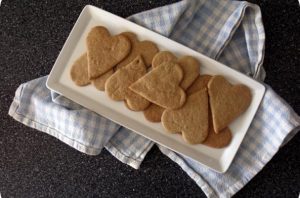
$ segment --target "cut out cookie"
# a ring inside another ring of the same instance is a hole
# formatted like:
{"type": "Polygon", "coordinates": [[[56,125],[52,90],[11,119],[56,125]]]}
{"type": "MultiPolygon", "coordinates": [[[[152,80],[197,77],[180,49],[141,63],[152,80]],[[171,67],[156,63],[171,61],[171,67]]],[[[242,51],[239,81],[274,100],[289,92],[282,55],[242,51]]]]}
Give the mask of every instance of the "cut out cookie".
{"type": "Polygon", "coordinates": [[[137,94],[134,93],[127,96],[127,100],[124,101],[126,107],[131,110],[134,111],[141,111],[147,108],[150,104],[150,102],[145,99],[137,94]]]}
{"type": "Polygon", "coordinates": [[[174,63],[170,62],[166,62],[153,69],[144,76],[131,85],[130,88],[131,90],[140,95],[151,102],[168,109],[175,109],[181,107],[184,103],[186,98],[185,93],[179,85],[183,77],[183,73],[181,67],[174,63]]]}
{"type": "Polygon", "coordinates": [[[203,144],[210,147],[217,148],[222,148],[228,146],[230,143],[232,138],[232,134],[230,129],[227,127],[220,132],[218,133],[216,133],[213,127],[212,116],[211,118],[211,113],[210,111],[209,124],[209,130],[208,135],[204,142],[201,144],[203,144]]]}
{"type": "Polygon", "coordinates": [[[105,89],[105,83],[110,76],[113,75],[114,72],[112,68],[111,70],[108,71],[102,75],[97,78],[92,80],[92,84],[96,87],[95,88],[101,91],[104,91],[105,89]]]}
{"type": "Polygon", "coordinates": [[[166,51],[163,51],[156,54],[153,59],[152,66],[154,68],[165,62],[171,62],[178,63],[181,67],[183,71],[183,79],[180,85],[183,89],[187,89],[194,81],[199,75],[200,70],[199,68],[200,66],[198,61],[194,58],[190,56],[184,56],[177,59],[177,57],[170,52],[166,51]]]}
{"type": "MultiPolygon", "coordinates": [[[[165,62],[171,62],[178,63],[181,67],[183,71],[184,75],[183,79],[180,85],[183,89],[187,89],[195,80],[199,75],[199,64],[197,60],[190,56],[184,56],[179,59],[169,51],[163,51],[158,53],[157,53],[153,59],[152,63],[152,67],[155,68],[161,64],[165,62]]],[[[161,117],[164,110],[165,109],[155,104],[151,104],[143,113],[146,119],[151,122],[159,122],[161,121],[161,117]]]]}
{"type": "Polygon", "coordinates": [[[235,85],[231,85],[224,77],[220,76],[215,76],[208,82],[208,90],[210,98],[210,105],[212,113],[213,122],[214,130],[218,133],[226,127],[235,119],[247,109],[251,102],[251,94],[250,89],[246,86],[241,84],[235,85]]]}
{"type": "Polygon", "coordinates": [[[189,95],[205,88],[207,88],[208,83],[212,77],[213,76],[207,75],[202,75],[198,76],[191,86],[186,90],[186,93],[189,95]]]}
{"type": "Polygon", "coordinates": [[[76,85],[81,86],[85,86],[91,83],[88,77],[88,71],[87,54],[85,53],[79,57],[73,64],[71,68],[70,75],[72,80],[76,85]]]}
{"type": "MultiPolygon", "coordinates": [[[[214,129],[213,126],[212,117],[210,107],[209,109],[209,130],[208,135],[204,142],[201,144],[203,144],[210,147],[217,148],[222,148],[230,144],[232,138],[232,134],[229,128],[227,127],[217,134],[214,129]]],[[[188,89],[187,92],[188,95],[190,95],[196,92],[207,88],[208,83],[212,76],[208,75],[200,75],[188,89]]]]}
{"type": "Polygon", "coordinates": [[[213,125],[212,116],[210,108],[209,109],[209,130],[208,135],[204,142],[201,144],[214,148],[223,148],[229,145],[232,139],[232,134],[231,130],[227,127],[218,133],[215,132],[213,125]]]}
{"type": "Polygon", "coordinates": [[[184,56],[178,59],[178,64],[182,67],[184,75],[184,77],[180,85],[185,91],[195,80],[199,75],[200,69],[199,69],[200,67],[199,62],[194,58],[190,56],[184,56]]]}
{"type": "Polygon", "coordinates": [[[154,43],[150,41],[139,41],[137,37],[134,33],[129,32],[125,32],[120,34],[123,35],[127,37],[130,40],[131,44],[131,51],[128,56],[119,63],[117,64],[116,68],[119,69],[125,66],[135,59],[138,55],[141,55],[143,59],[145,64],[147,67],[151,66],[152,59],[159,50],[155,43],[154,43]]]}
{"type": "Polygon", "coordinates": [[[154,57],[152,61],[152,67],[155,68],[161,64],[165,62],[172,62],[176,63],[177,59],[177,57],[172,53],[168,51],[162,51],[158,53],[154,56],[154,57]]]}
{"type": "Polygon", "coordinates": [[[140,96],[129,89],[129,86],[137,80],[146,74],[147,71],[144,63],[141,56],[139,56],[126,66],[118,70],[106,81],[105,86],[105,91],[110,98],[114,100],[120,101],[125,100],[127,105],[128,105],[129,109],[136,111],[140,111],[143,110],[148,107],[150,103],[145,99],[141,96],[140,96]]]}
{"type": "Polygon", "coordinates": [[[93,79],[98,77],[105,73],[111,69],[117,64],[121,61],[129,54],[131,46],[130,42],[126,36],[122,35],[110,36],[109,32],[106,28],[101,26],[93,27],[89,33],[86,40],[87,47],[88,67],[88,71],[89,79],[93,79]]]}
{"type": "Polygon", "coordinates": [[[144,116],[148,121],[153,122],[161,122],[161,117],[165,109],[164,108],[152,103],[148,108],[143,111],[144,116]]]}
{"type": "Polygon", "coordinates": [[[203,142],[206,138],[208,134],[208,99],[207,88],[202,90],[187,97],[187,101],[181,108],[173,110],[164,110],[162,117],[162,123],[164,127],[168,132],[174,133],[181,133],[184,140],[191,144],[198,144],[203,142]]]}

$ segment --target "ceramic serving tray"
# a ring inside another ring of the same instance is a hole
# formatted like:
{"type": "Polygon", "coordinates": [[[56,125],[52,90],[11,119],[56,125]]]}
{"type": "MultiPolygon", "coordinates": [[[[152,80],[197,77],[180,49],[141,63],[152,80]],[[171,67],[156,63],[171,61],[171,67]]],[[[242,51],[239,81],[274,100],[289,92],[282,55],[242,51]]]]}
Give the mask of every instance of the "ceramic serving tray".
{"type": "Polygon", "coordinates": [[[177,152],[185,155],[218,172],[225,172],[231,164],[255,114],[261,101],[265,91],[265,87],[253,79],[191,49],[154,32],[113,14],[93,6],[87,5],[83,10],[64,45],[52,69],[47,81],[47,87],[52,90],[97,113],[133,131],[173,150],[177,152]],[[233,84],[241,83],[246,85],[251,89],[252,99],[250,106],[245,113],[244,113],[229,126],[233,134],[232,142],[226,148],[220,149],[216,149],[201,145],[190,145],[183,141],[179,134],[170,134],[165,132],[161,123],[151,123],[145,119],[142,112],[134,112],[127,109],[123,102],[117,102],[109,99],[105,93],[97,90],[91,85],[84,87],[75,86],[70,77],[70,70],[73,63],[80,55],[86,51],[85,40],[88,33],[92,27],[101,25],[107,27],[111,34],[117,34],[121,32],[129,31],[138,35],[139,40],[149,40],[155,42],[160,50],[168,50],[179,56],[188,55],[195,57],[201,63],[201,74],[222,75],[233,84]]]}

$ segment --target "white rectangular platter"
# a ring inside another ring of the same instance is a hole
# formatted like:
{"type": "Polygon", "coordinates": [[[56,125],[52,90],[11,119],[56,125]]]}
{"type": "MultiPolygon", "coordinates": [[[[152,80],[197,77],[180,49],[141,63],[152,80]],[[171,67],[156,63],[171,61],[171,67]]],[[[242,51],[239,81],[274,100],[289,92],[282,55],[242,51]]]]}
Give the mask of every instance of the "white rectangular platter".
{"type": "Polygon", "coordinates": [[[133,131],[173,150],[189,157],[218,172],[225,172],[229,167],[244,137],[261,101],[265,91],[265,87],[261,84],[243,74],[232,69],[191,49],[169,39],[134,23],[93,6],[87,5],[83,10],[79,17],[61,51],[52,69],[47,81],[47,87],[52,90],[101,115],[133,131]],[[220,149],[216,149],[201,145],[190,145],[184,142],[179,134],[167,134],[160,123],[151,123],[145,119],[142,112],[134,112],[127,109],[123,102],[117,102],[108,98],[105,93],[97,90],[91,85],[84,87],[79,87],[74,84],[70,77],[70,69],[72,64],[80,55],[86,51],[85,39],[91,28],[98,25],[107,27],[112,34],[116,34],[126,31],[131,31],[138,35],[140,40],[149,40],[155,42],[161,50],[169,50],[179,56],[185,55],[189,55],[198,59],[201,64],[201,74],[224,75],[232,84],[241,83],[246,85],[251,89],[252,97],[252,101],[250,106],[247,111],[230,125],[233,135],[232,142],[226,148],[220,149]]]}

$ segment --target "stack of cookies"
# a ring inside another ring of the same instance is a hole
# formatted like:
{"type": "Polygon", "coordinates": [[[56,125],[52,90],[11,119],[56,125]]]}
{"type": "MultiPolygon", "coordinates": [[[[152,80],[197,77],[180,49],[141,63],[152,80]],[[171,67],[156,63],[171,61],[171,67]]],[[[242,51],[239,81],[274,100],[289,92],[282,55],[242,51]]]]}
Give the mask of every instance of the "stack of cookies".
{"type": "Polygon", "coordinates": [[[158,48],[155,43],[148,41],[139,41],[136,35],[130,32],[125,32],[111,37],[109,32],[105,27],[97,26],[90,31],[86,39],[87,52],[77,59],[72,66],[71,71],[71,78],[78,86],[85,86],[91,83],[99,90],[105,91],[109,98],[118,101],[124,101],[127,108],[133,111],[143,111],[145,118],[151,122],[161,122],[166,131],[170,133],[180,133],[185,141],[191,144],[204,144],[211,147],[220,148],[227,146],[231,142],[232,135],[228,125],[231,123],[247,109],[251,101],[251,94],[249,88],[242,84],[236,85],[232,85],[222,76],[200,75],[200,66],[198,60],[190,56],[177,57],[170,52],[166,51],[159,52],[158,48]]]}

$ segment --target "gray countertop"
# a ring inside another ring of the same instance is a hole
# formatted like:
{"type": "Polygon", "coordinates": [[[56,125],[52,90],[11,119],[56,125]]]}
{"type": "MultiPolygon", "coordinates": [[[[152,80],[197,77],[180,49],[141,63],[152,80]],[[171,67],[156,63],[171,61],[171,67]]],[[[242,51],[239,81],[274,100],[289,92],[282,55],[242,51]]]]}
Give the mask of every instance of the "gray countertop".
{"type": "MultiPolygon", "coordinates": [[[[89,156],[81,153],[50,136],[27,127],[15,121],[7,115],[9,106],[12,101],[16,88],[22,83],[48,74],[56,58],[79,14],[86,4],[96,5],[123,17],[175,1],[145,1],[121,0],[107,1],[102,0],[86,1],[63,1],[55,0],[51,1],[3,0],[0,9],[0,64],[1,86],[0,95],[1,99],[0,160],[0,193],[3,198],[10,197],[120,197],[199,197],[205,196],[199,187],[182,171],[180,167],[171,161],[155,147],[148,153],[146,158],[139,170],[135,170],[115,159],[105,149],[99,156],[89,156]]],[[[293,107],[298,114],[300,113],[300,83],[299,79],[300,33],[295,30],[300,24],[300,9],[297,1],[252,0],[259,3],[262,11],[266,34],[266,52],[264,66],[267,72],[266,82],[293,107]]],[[[235,197],[298,197],[300,190],[300,154],[299,150],[300,138],[299,133],[287,145],[283,147],[257,176],[238,193],[235,197]]]]}

